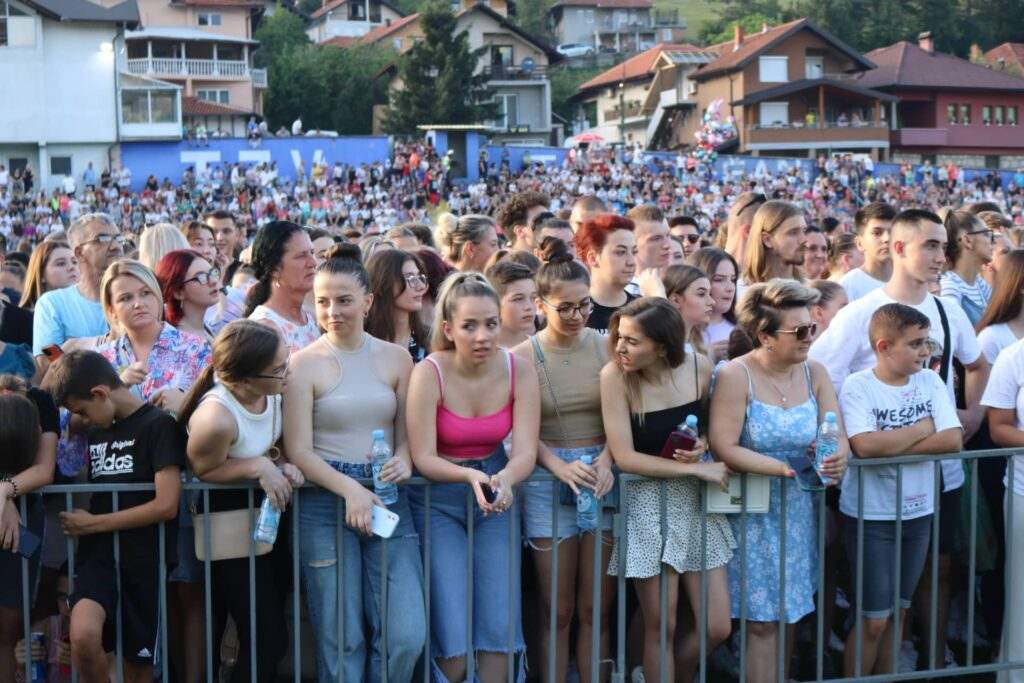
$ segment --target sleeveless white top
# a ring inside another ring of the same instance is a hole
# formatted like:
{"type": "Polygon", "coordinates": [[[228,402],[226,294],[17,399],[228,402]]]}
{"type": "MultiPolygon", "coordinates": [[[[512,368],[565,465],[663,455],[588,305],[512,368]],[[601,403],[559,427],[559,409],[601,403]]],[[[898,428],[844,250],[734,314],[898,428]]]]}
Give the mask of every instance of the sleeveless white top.
{"type": "Polygon", "coordinates": [[[203,397],[201,401],[213,400],[224,406],[234,416],[238,434],[228,451],[229,457],[244,458],[252,458],[262,456],[279,440],[282,432],[281,395],[267,396],[267,405],[262,413],[254,413],[244,408],[230,391],[222,384],[216,383],[203,397]]]}

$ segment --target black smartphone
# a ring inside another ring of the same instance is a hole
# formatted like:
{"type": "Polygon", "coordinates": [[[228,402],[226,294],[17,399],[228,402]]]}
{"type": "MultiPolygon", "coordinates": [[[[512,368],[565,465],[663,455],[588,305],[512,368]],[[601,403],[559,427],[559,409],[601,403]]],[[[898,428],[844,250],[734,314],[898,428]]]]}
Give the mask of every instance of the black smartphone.
{"type": "Polygon", "coordinates": [[[41,542],[40,537],[33,533],[23,525],[19,525],[19,545],[17,553],[26,558],[30,558],[35,554],[39,547],[41,542]]]}
{"type": "Polygon", "coordinates": [[[481,490],[485,500],[489,504],[493,504],[497,497],[496,493],[488,483],[482,483],[481,486],[481,490]]]}
{"type": "Polygon", "coordinates": [[[787,456],[787,462],[794,471],[798,484],[802,490],[809,491],[823,491],[825,487],[816,469],[812,460],[805,454],[798,455],[787,456]]]}

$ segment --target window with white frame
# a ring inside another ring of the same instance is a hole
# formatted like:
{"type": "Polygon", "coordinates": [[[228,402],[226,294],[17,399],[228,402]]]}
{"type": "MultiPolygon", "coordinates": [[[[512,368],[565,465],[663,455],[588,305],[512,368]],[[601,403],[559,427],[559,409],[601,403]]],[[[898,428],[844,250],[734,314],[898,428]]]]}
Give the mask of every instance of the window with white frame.
{"type": "Polygon", "coordinates": [[[820,55],[805,55],[805,77],[809,79],[818,79],[824,77],[824,56],[820,55]]]}
{"type": "Polygon", "coordinates": [[[218,13],[200,13],[198,16],[198,26],[222,26],[222,16],[218,13]]]}
{"type": "Polygon", "coordinates": [[[122,123],[127,124],[177,123],[179,119],[177,94],[174,90],[140,89],[124,89],[121,93],[121,109],[122,123]]]}
{"type": "Polygon", "coordinates": [[[760,126],[764,127],[782,125],[788,125],[789,119],[787,102],[760,102],[759,121],[760,126]]]}
{"type": "Polygon", "coordinates": [[[35,43],[35,18],[17,5],[6,0],[0,0],[0,47],[33,47],[35,43]]]}
{"type": "Polygon", "coordinates": [[[759,79],[761,83],[788,82],[788,57],[784,56],[761,56],[759,59],[759,79]]]}
{"type": "Polygon", "coordinates": [[[516,94],[502,93],[494,96],[494,101],[497,105],[496,112],[497,117],[493,122],[493,127],[505,130],[514,127],[518,125],[518,97],[516,94]]]}
{"type": "Polygon", "coordinates": [[[230,103],[229,91],[225,89],[214,90],[206,89],[197,90],[197,99],[215,103],[226,104],[230,103]]]}

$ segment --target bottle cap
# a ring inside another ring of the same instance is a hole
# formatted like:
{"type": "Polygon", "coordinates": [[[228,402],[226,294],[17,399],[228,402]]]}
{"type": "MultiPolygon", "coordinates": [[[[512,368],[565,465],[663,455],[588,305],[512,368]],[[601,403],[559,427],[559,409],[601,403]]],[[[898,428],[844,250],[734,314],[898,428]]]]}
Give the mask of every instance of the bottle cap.
{"type": "Polygon", "coordinates": [[[385,437],[385,431],[381,429],[373,430],[372,435],[373,440],[383,440],[385,437]]]}
{"type": "Polygon", "coordinates": [[[687,415],[685,422],[686,425],[692,428],[696,428],[698,424],[698,419],[696,415],[689,414],[691,415],[687,415]]]}
{"type": "Polygon", "coordinates": [[[583,463],[587,465],[591,465],[593,461],[593,456],[587,455],[583,455],[580,459],[583,463]]]}
{"type": "Polygon", "coordinates": [[[837,422],[837,416],[835,412],[831,411],[827,411],[824,417],[826,422],[837,422]]]}

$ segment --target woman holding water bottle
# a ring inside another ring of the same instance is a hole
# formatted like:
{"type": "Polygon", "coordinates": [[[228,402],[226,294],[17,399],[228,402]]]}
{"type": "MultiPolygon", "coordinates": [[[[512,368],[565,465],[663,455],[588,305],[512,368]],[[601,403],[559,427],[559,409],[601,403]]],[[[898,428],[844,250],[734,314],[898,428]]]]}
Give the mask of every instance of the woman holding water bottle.
{"type": "MultiPolygon", "coordinates": [[[[817,514],[814,495],[798,487],[789,461],[814,455],[812,449],[819,427],[828,412],[838,413],[838,399],[825,368],[807,357],[815,332],[809,307],[818,300],[818,292],[790,279],[775,279],[746,288],[738,309],[738,326],[752,350],[720,367],[711,401],[711,448],[734,471],[772,476],[768,513],[733,517],[734,534],[746,536],[745,546],[729,566],[729,586],[733,617],[747,616],[747,682],[771,682],[778,677],[778,625],[780,618],[790,625],[785,633],[788,654],[794,642],[792,625],[815,609],[818,568],[817,514]],[[781,561],[785,568],[785,595],[780,597],[781,561]],[[785,533],[785,555],[780,547],[780,534],[785,533]]],[[[835,454],[824,461],[819,474],[839,482],[845,470],[849,449],[845,435],[840,434],[835,454]]]]}
{"type": "MultiPolygon", "coordinates": [[[[649,481],[630,481],[625,487],[627,513],[625,577],[635,579],[644,625],[643,666],[646,680],[693,680],[699,662],[700,638],[698,630],[676,636],[676,620],[680,581],[694,610],[694,624],[707,624],[707,649],[708,653],[730,634],[729,599],[725,567],[736,545],[727,521],[720,515],[707,515],[705,541],[698,485],[702,480],[725,489],[730,475],[724,463],[705,460],[706,443],[699,437],[691,450],[674,450],[661,456],[669,436],[692,415],[697,418],[698,426],[707,424],[707,400],[712,368],[706,357],[684,350],[686,327],[676,308],[664,298],[643,297],[616,311],[610,322],[610,345],[615,357],[601,370],[600,389],[605,433],[614,461],[623,472],[645,476],[649,481]],[[676,644],[663,672],[660,667],[661,619],[667,626],[667,642],[676,644]],[[709,614],[701,613],[701,571],[707,570],[709,614]],[[667,581],[667,611],[661,614],[661,574],[667,581]]],[[[620,559],[617,539],[608,572],[617,577],[620,559]]]]}
{"type": "Polygon", "coordinates": [[[542,680],[565,680],[568,663],[570,627],[575,613],[579,620],[575,651],[581,681],[590,681],[593,664],[608,659],[609,631],[604,628],[615,592],[613,580],[602,571],[610,559],[612,511],[604,511],[597,520],[578,519],[575,497],[585,492],[599,499],[591,502],[596,514],[613,485],[611,454],[606,450],[600,399],[600,371],[608,360],[607,343],[602,335],[585,325],[593,307],[588,271],[572,257],[562,240],[545,240],[543,265],[536,275],[537,303],[548,323],[544,329],[512,350],[536,369],[540,385],[541,417],[538,465],[558,478],[556,482],[529,481],[522,488],[525,533],[539,578],[540,626],[540,664],[542,680]],[[550,613],[557,611],[555,672],[549,672],[550,613]],[[594,580],[602,581],[599,623],[593,623],[594,580]],[[592,652],[592,629],[601,629],[600,652],[592,652]],[[595,544],[600,546],[601,571],[594,575],[595,544]],[[551,605],[552,589],[557,583],[558,606],[551,605]],[[553,577],[554,553],[558,553],[558,575],[553,577]],[[557,524],[553,530],[553,509],[557,505],[557,524]]]}
{"type": "Polygon", "coordinates": [[[339,681],[383,680],[410,681],[425,639],[426,620],[423,605],[422,567],[417,534],[404,490],[394,486],[412,476],[405,426],[405,401],[413,362],[406,348],[373,337],[364,330],[364,321],[373,301],[368,273],[361,265],[359,247],[347,244],[331,247],[317,272],[313,287],[316,321],[326,333],[294,356],[284,400],[285,448],[290,459],[317,488],[303,494],[300,509],[300,556],[310,618],[317,647],[319,680],[324,683],[339,681]],[[373,533],[373,508],[385,506],[399,517],[398,525],[387,543],[373,533]],[[376,491],[369,490],[356,480],[374,478],[376,491]],[[387,462],[371,470],[371,446],[375,456],[387,462]],[[385,556],[388,599],[381,582],[385,556]],[[344,522],[341,537],[344,548],[337,547],[338,525],[344,522]],[[339,642],[339,618],[344,624],[344,643],[339,642]],[[373,633],[363,634],[363,621],[368,623],[373,633]],[[340,577],[337,563],[344,562],[340,577]],[[338,514],[343,500],[344,516],[338,514]]]}
{"type": "Polygon", "coordinates": [[[519,608],[518,510],[514,504],[514,487],[530,475],[535,466],[540,412],[537,376],[531,364],[515,361],[515,356],[499,348],[500,302],[494,290],[482,275],[473,271],[450,274],[439,292],[431,341],[433,353],[413,369],[409,387],[408,434],[413,462],[419,474],[437,483],[431,487],[429,500],[423,487],[415,487],[408,493],[418,531],[430,533],[431,664],[435,681],[464,681],[469,670],[468,656],[474,656],[474,671],[482,683],[507,680],[506,662],[511,655],[517,681],[525,677],[524,647],[519,608]],[[472,605],[467,594],[467,563],[472,559],[472,605]],[[512,450],[507,456],[501,441],[512,431],[512,450]],[[472,642],[467,642],[467,611],[473,620],[472,642]]]}
{"type": "MultiPolygon", "coordinates": [[[[278,510],[286,508],[293,490],[305,484],[302,472],[282,456],[278,444],[282,432],[281,397],[288,376],[289,348],[274,325],[239,319],[226,325],[214,339],[212,357],[185,399],[178,420],[188,428],[187,457],[195,475],[205,482],[221,484],[255,481],[278,510]]],[[[232,683],[270,682],[276,679],[276,666],[287,644],[280,636],[284,620],[281,564],[273,553],[255,557],[254,591],[258,598],[255,605],[250,605],[249,557],[247,553],[211,562],[212,591],[219,618],[229,614],[236,624],[240,647],[231,678],[232,683]],[[255,614],[256,643],[250,642],[251,613],[255,614]],[[251,652],[255,651],[256,671],[250,670],[251,652]]],[[[241,488],[209,492],[210,513],[247,509],[250,493],[241,488]]],[[[213,635],[223,634],[224,618],[214,623],[213,635]]],[[[213,653],[219,652],[219,638],[213,637],[213,653]]],[[[204,512],[201,496],[196,511],[204,512]]]]}

